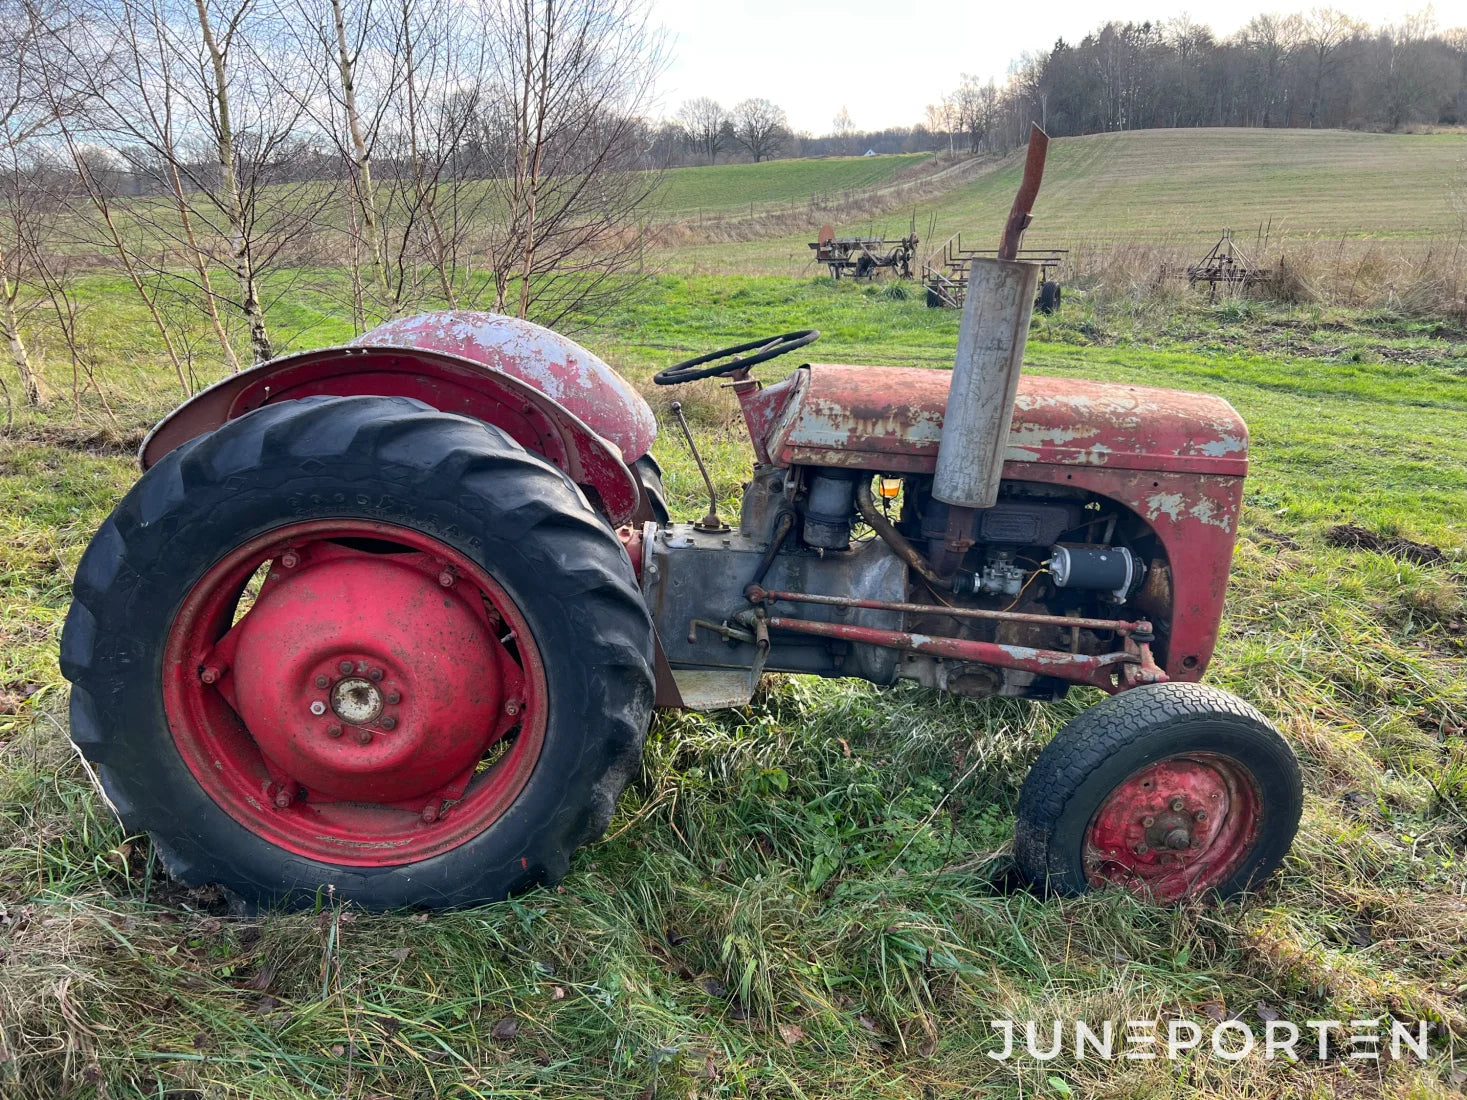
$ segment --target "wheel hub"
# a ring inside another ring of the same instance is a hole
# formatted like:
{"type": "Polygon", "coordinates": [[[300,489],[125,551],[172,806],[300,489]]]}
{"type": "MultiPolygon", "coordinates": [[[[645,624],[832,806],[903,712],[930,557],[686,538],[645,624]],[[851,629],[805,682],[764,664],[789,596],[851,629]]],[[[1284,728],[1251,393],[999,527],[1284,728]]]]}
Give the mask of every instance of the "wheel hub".
{"type": "Polygon", "coordinates": [[[425,797],[474,767],[491,742],[503,700],[494,652],[497,646],[481,602],[438,583],[438,570],[417,555],[371,554],[353,551],[313,553],[307,548],[285,569],[278,558],[251,610],[239,624],[233,664],[232,703],[264,755],[315,798],[395,804],[425,797]]]}
{"type": "Polygon", "coordinates": [[[332,688],[330,706],[332,711],[345,722],[356,725],[374,722],[381,714],[384,703],[383,692],[369,681],[356,677],[340,679],[332,688]]]}
{"type": "Polygon", "coordinates": [[[1206,754],[1192,754],[1161,760],[1137,771],[1113,790],[1095,813],[1086,832],[1083,856],[1087,878],[1094,885],[1120,883],[1135,892],[1161,900],[1172,900],[1222,884],[1233,874],[1257,840],[1259,817],[1258,797],[1249,778],[1228,758],[1206,754]]]}

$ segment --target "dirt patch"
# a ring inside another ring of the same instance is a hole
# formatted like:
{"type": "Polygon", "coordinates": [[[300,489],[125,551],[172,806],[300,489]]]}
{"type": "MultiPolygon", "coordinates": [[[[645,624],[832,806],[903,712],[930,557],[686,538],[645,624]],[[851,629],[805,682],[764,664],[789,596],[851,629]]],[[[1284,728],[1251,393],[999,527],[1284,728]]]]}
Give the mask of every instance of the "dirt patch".
{"type": "Polygon", "coordinates": [[[1353,524],[1341,524],[1333,527],[1326,531],[1324,536],[1326,543],[1332,546],[1383,553],[1396,558],[1420,564],[1438,564],[1446,562],[1446,557],[1439,548],[1397,536],[1383,536],[1353,524]]]}

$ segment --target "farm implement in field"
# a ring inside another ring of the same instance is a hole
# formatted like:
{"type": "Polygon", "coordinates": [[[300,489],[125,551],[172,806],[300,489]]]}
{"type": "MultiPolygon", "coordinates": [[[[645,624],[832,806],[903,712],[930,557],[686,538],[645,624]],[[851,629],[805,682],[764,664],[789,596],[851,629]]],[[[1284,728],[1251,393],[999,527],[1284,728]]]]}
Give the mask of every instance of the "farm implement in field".
{"type": "MultiPolygon", "coordinates": [[[[962,234],[958,233],[946,241],[941,251],[923,265],[922,280],[926,294],[926,303],[929,308],[962,308],[965,302],[969,272],[975,259],[997,257],[1000,253],[998,249],[967,248],[963,245],[962,234]]],[[[1056,277],[1068,254],[1068,249],[1018,248],[1013,257],[1038,266],[1039,275],[1034,304],[1041,313],[1050,314],[1058,310],[1062,302],[1062,288],[1056,277]]]]}
{"type": "Polygon", "coordinates": [[[890,239],[877,237],[836,237],[832,225],[821,226],[817,241],[808,244],[815,253],[814,261],[826,265],[832,278],[839,280],[846,273],[857,279],[872,278],[880,270],[892,270],[905,279],[912,276],[919,239],[913,230],[907,237],[890,239]]]}
{"type": "Polygon", "coordinates": [[[1061,894],[1114,885],[1165,902],[1249,889],[1279,866],[1302,811],[1299,770],[1285,741],[1253,707],[1200,682],[1215,648],[1247,469],[1247,432],[1236,412],[1219,398],[1117,383],[1019,376],[1039,269],[1014,258],[1042,172],[1046,139],[1035,130],[1022,189],[996,258],[972,258],[953,371],[804,362],[781,382],[761,383],[754,367],[813,344],[814,330],[750,341],[659,372],[661,386],[726,378],[742,408],[755,459],[738,516],[723,520],[713,500],[697,522],[671,521],[651,448],[658,425],[644,399],[590,351],[517,318],[451,310],[388,322],[346,346],[288,356],[217,383],[162,420],[141,447],[144,474],[97,533],[80,564],[62,642],[62,668],[71,682],[71,735],[128,830],[150,833],[165,868],[184,883],[218,883],[253,903],[308,904],[325,893],[370,907],[474,905],[563,877],[576,848],[601,834],[638,762],[654,707],[742,707],[768,671],[918,683],[957,695],[1056,700],[1077,684],[1107,696],[1064,726],[1040,754],[1018,797],[1014,860],[1030,881],[1061,894]]]}

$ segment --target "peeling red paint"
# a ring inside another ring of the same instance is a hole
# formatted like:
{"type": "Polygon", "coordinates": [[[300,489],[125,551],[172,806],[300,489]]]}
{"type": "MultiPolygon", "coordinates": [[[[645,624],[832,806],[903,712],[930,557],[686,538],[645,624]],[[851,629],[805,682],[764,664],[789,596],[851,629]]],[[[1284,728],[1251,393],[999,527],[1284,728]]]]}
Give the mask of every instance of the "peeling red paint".
{"type": "Polygon", "coordinates": [[[616,446],[542,391],[515,376],[451,354],[419,348],[340,347],[283,357],[233,376],[201,392],[157,424],[142,445],[139,460],[144,470],[179,445],[265,404],[316,395],[371,395],[412,397],[442,411],[466,415],[501,428],[524,447],[550,461],[577,483],[614,525],[627,522],[635,514],[641,489],[616,446]]]}
{"type": "Polygon", "coordinates": [[[419,348],[458,356],[513,376],[539,390],[619,448],[627,464],[649,452],[657,430],[653,412],[639,393],[602,360],[575,342],[547,328],[522,319],[482,311],[450,310],[424,313],[387,322],[353,340],[355,346],[419,348]]]}
{"type": "MultiPolygon", "coordinates": [[[[1024,376],[1019,383],[1006,459],[1020,461],[1243,476],[1246,472],[1247,430],[1231,405],[1219,397],[1125,384],[1024,376]]],[[[755,393],[739,392],[751,430],[769,425],[761,440],[779,465],[833,465],[912,473],[932,473],[935,466],[951,374],[946,371],[901,367],[863,367],[817,364],[801,368],[792,379],[755,393]]]]}

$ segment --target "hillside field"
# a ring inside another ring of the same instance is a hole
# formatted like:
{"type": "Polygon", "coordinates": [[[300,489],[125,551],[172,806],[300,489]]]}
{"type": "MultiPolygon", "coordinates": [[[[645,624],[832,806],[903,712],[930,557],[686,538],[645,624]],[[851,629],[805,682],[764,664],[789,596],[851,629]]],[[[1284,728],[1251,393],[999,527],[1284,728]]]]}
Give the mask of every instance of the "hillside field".
{"type": "MultiPolygon", "coordinates": [[[[1328,130],[1182,129],[1127,132],[1054,139],[1027,243],[1037,247],[1099,248],[1175,246],[1180,254],[1199,258],[1227,227],[1250,251],[1266,232],[1274,250],[1282,243],[1315,247],[1343,241],[1351,251],[1376,241],[1418,256],[1431,248],[1442,262],[1463,262],[1467,247],[1467,132],[1425,135],[1360,133],[1328,130]]],[[[838,232],[904,235],[913,214],[926,252],[959,231],[969,246],[993,247],[1017,188],[1022,165],[1017,155],[943,193],[907,206],[837,225],[838,232]]],[[[666,269],[678,272],[813,273],[806,245],[819,226],[758,241],[672,249],[665,256],[666,269]]]]}
{"type": "Polygon", "coordinates": [[[929,153],[855,157],[841,157],[769,161],[758,164],[731,164],[671,169],[665,172],[657,199],[658,209],[668,215],[695,215],[699,212],[716,213],[769,204],[786,205],[803,203],[816,196],[858,191],[888,184],[931,159],[929,153]]]}

